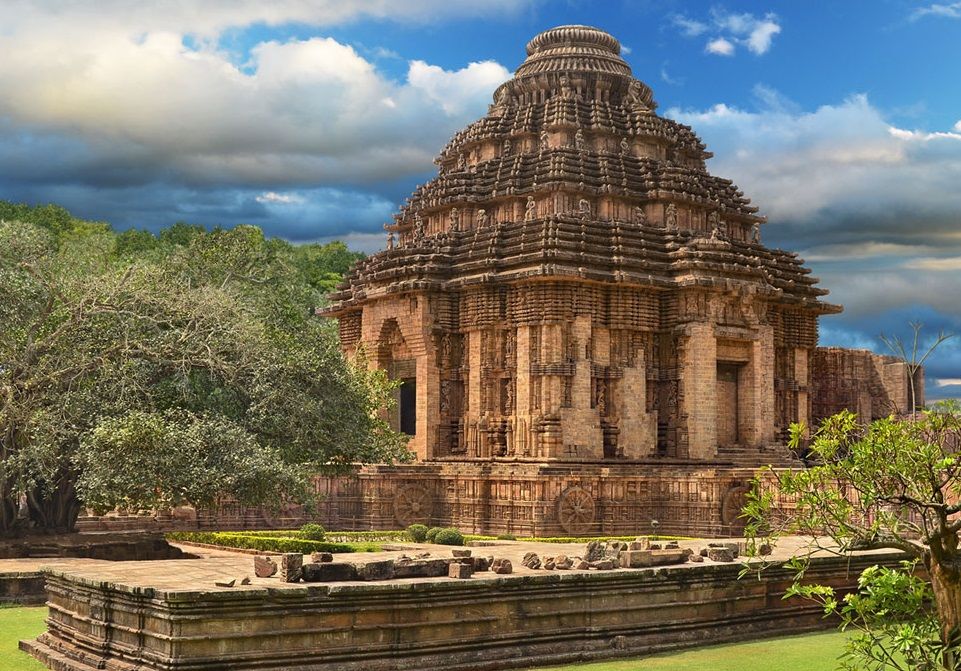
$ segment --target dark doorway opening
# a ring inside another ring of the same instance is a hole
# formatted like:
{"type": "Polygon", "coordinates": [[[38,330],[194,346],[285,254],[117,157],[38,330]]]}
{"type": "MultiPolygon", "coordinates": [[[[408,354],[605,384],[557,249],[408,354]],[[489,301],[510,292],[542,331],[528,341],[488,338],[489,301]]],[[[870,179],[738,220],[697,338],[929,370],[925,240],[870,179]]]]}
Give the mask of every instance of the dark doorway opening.
{"type": "Polygon", "coordinates": [[[739,411],[738,402],[739,366],[735,364],[718,363],[717,368],[717,439],[720,446],[734,445],[739,443],[739,411]]]}
{"type": "Polygon", "coordinates": [[[410,378],[402,380],[400,391],[399,405],[400,417],[400,431],[405,434],[413,437],[416,433],[416,379],[410,378]]]}

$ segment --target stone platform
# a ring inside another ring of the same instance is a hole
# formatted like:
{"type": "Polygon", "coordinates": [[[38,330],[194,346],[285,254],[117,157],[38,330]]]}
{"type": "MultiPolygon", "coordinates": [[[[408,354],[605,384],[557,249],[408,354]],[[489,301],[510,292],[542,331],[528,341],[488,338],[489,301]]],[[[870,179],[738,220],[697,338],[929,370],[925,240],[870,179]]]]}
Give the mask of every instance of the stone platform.
{"type": "MultiPolygon", "coordinates": [[[[691,645],[810,630],[826,626],[820,609],[804,602],[781,599],[793,575],[779,569],[739,580],[740,563],[707,563],[655,569],[620,569],[612,571],[535,571],[521,567],[520,558],[529,544],[477,548],[474,553],[510,557],[519,571],[512,575],[476,574],[468,580],[441,578],[284,585],[276,578],[255,578],[250,557],[222,557],[185,561],[112,563],[85,560],[49,570],[49,630],[35,641],[21,642],[21,647],[57,671],[210,670],[396,671],[401,669],[474,670],[513,668],[642,654],[691,645]],[[213,583],[250,575],[251,585],[219,588],[213,583]]],[[[859,571],[885,557],[872,556],[841,560],[827,558],[815,559],[810,578],[842,588],[854,586],[859,571]]],[[[584,545],[551,545],[553,552],[581,552],[584,545]]],[[[391,556],[398,553],[363,554],[359,561],[391,556]]]]}

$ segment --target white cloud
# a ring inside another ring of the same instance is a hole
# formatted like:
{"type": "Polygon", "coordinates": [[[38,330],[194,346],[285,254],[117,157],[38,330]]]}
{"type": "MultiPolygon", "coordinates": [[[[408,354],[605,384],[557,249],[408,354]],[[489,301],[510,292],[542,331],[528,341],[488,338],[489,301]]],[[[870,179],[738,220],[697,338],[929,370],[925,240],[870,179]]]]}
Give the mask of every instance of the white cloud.
{"type": "Polygon", "coordinates": [[[910,18],[914,20],[928,16],[937,16],[951,18],[961,18],[961,1],[948,4],[932,4],[925,7],[919,7],[912,12],[910,18]]]}
{"type": "Polygon", "coordinates": [[[724,38],[716,38],[709,41],[705,48],[706,52],[717,55],[730,56],[734,54],[735,48],[731,42],[724,38]]]}
{"type": "Polygon", "coordinates": [[[893,126],[865,95],[854,95],[840,102],[804,112],[778,96],[756,94],[761,107],[751,111],[720,103],[705,110],[669,109],[666,115],[693,126],[717,157],[711,161],[711,172],[734,180],[771,220],[764,232],[766,242],[792,249],[804,249],[822,284],[833,292],[829,300],[845,304],[847,319],[926,304],[946,315],[961,315],[961,293],[957,289],[961,260],[961,189],[961,137],[954,131],[907,130],[893,126]]]}
{"type": "Polygon", "coordinates": [[[697,37],[710,31],[714,33],[713,37],[706,43],[705,52],[717,55],[730,56],[734,54],[738,45],[743,46],[756,55],[763,55],[770,50],[775,35],[783,31],[778,18],[774,13],[768,13],[760,17],[750,13],[730,13],[716,8],[711,11],[710,23],[675,15],[671,18],[672,23],[679,28],[682,34],[687,37],[697,37]]]}
{"type": "Polygon", "coordinates": [[[709,25],[703,22],[690,19],[681,15],[674,15],[671,19],[674,24],[681,29],[682,34],[689,37],[695,37],[704,33],[709,29],[709,25]]]}
{"type": "Polygon", "coordinates": [[[256,201],[265,204],[269,203],[274,204],[299,204],[304,202],[303,198],[294,194],[283,194],[272,191],[268,191],[261,194],[255,198],[256,201]]]}
{"type": "Polygon", "coordinates": [[[279,185],[325,182],[339,183],[378,180],[430,169],[432,157],[453,133],[484,112],[495,87],[510,76],[507,70],[494,62],[474,63],[453,72],[419,61],[410,62],[405,82],[392,81],[350,46],[322,37],[280,43],[271,41],[256,44],[243,68],[233,63],[230,56],[211,44],[189,49],[180,34],[154,31],[131,36],[123,31],[102,26],[62,33],[53,28],[16,30],[5,38],[5,57],[0,63],[0,115],[11,135],[63,135],[82,145],[89,164],[83,178],[92,179],[96,168],[130,156],[140,172],[154,168],[164,178],[191,184],[240,182],[279,185]]]}

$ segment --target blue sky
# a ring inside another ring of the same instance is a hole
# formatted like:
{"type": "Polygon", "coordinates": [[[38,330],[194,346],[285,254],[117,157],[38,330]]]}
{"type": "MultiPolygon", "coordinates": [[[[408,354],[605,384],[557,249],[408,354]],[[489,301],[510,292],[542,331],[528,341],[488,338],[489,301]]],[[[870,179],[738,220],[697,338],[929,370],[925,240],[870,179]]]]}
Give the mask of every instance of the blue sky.
{"type": "MultiPolygon", "coordinates": [[[[295,241],[341,239],[369,252],[383,245],[382,226],[414,186],[434,174],[433,157],[453,133],[484,113],[492,92],[522,61],[526,41],[539,31],[564,23],[595,24],[619,37],[635,75],[653,87],[660,113],[691,124],[715,154],[710,171],[734,179],[770,219],[763,231],[765,243],[800,252],[846,312],[822,321],[823,343],[878,348],[877,334],[905,332],[908,320],[923,320],[928,334],[942,329],[961,333],[961,188],[961,3],[890,0],[827,2],[732,2],[489,0],[312,0],[100,0],[93,4],[58,0],[2,0],[0,9],[0,199],[61,203],[81,216],[153,230],[178,220],[223,226],[250,222],[295,241]]],[[[929,366],[929,395],[961,395],[961,338],[942,348],[929,366]]]]}

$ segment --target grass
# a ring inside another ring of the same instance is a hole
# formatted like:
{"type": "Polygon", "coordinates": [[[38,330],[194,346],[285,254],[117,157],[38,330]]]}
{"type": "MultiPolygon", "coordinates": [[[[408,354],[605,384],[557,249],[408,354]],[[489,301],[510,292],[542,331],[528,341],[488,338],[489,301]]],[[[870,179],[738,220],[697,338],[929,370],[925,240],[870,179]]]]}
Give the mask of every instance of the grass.
{"type": "Polygon", "coordinates": [[[47,668],[18,649],[18,641],[22,639],[31,639],[42,633],[45,628],[45,620],[47,613],[47,607],[0,607],[0,669],[7,671],[43,671],[47,668]]]}
{"type": "Polygon", "coordinates": [[[754,642],[718,645],[636,659],[540,668],[533,671],[661,671],[688,671],[692,669],[708,669],[716,671],[833,671],[838,668],[838,658],[843,651],[846,635],[836,631],[766,639],[754,642]]]}
{"type": "MultiPolygon", "coordinates": [[[[845,635],[835,631],[767,639],[756,642],[718,645],[686,651],[635,659],[541,668],[535,671],[673,671],[687,671],[701,668],[717,671],[832,671],[837,668],[837,659],[843,650],[845,635]]],[[[18,649],[18,640],[34,638],[44,630],[47,607],[0,607],[0,669],[7,671],[44,671],[45,667],[18,649]]]]}

